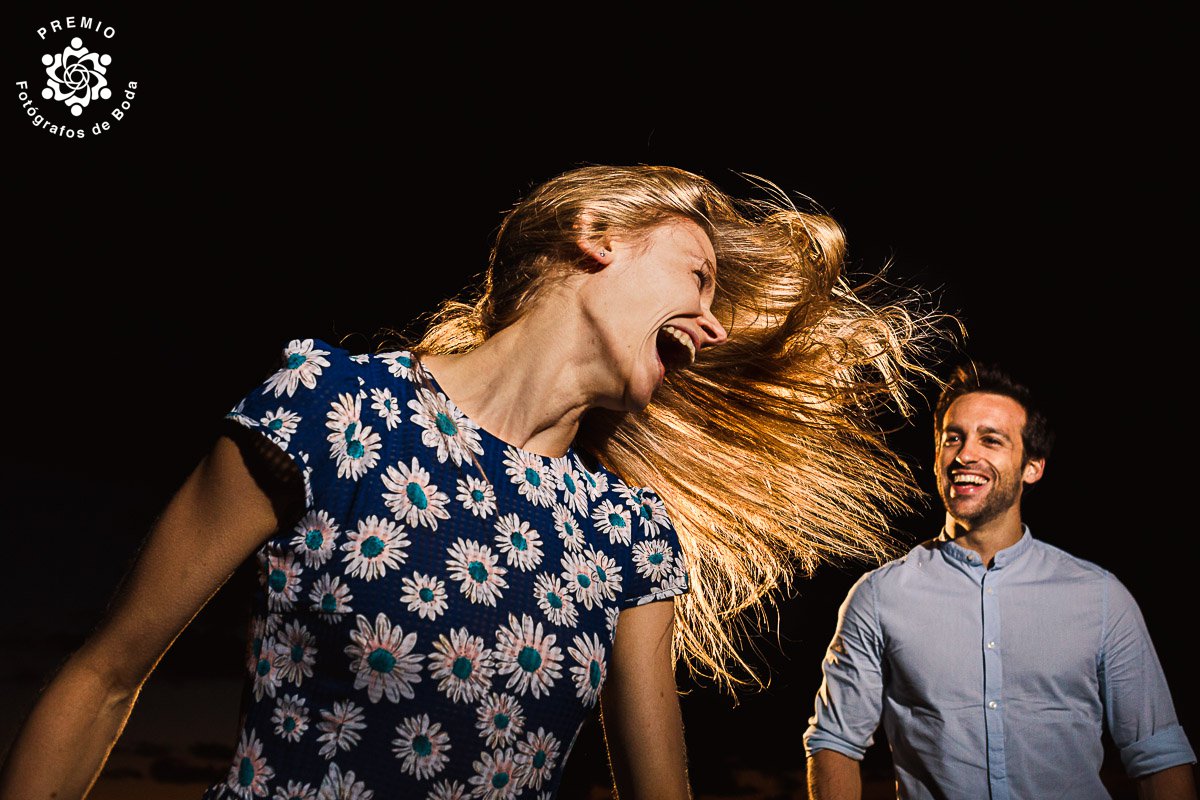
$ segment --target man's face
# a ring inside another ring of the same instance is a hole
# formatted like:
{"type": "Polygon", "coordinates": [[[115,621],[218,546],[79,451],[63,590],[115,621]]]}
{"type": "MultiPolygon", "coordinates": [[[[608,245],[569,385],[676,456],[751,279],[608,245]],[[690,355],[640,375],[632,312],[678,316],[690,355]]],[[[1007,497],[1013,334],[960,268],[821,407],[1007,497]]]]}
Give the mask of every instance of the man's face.
{"type": "Polygon", "coordinates": [[[937,482],[939,494],[949,515],[968,528],[978,527],[1002,516],[1019,505],[1024,483],[1032,483],[1040,478],[1043,462],[1025,460],[1021,434],[1026,416],[1024,408],[1016,401],[1006,396],[984,392],[972,392],[955,399],[947,409],[942,422],[942,434],[937,446],[937,482]]]}

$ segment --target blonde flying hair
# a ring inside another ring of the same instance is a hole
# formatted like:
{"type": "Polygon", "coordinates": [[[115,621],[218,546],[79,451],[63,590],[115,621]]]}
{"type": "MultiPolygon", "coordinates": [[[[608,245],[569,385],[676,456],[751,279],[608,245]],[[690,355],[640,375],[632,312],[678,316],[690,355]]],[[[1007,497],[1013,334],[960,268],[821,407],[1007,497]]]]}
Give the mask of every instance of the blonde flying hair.
{"type": "Polygon", "coordinates": [[[702,176],[670,166],[589,166],[576,168],[542,183],[507,212],[496,234],[482,284],[470,295],[447,301],[425,318],[413,355],[467,352],[521,317],[547,282],[575,268],[599,268],[580,248],[580,239],[618,233],[631,237],[671,221],[692,220],[710,236],[717,258],[717,287],[712,311],[729,333],[727,344],[705,350],[691,367],[670,373],[648,407],[634,414],[594,408],[583,418],[575,444],[631,485],[651,486],[665,503],[688,565],[692,589],[676,599],[675,656],[683,658],[694,677],[710,678],[725,690],[767,685],[741,648],[793,585],[796,576],[810,574],[820,562],[858,559],[880,561],[897,553],[897,543],[889,531],[889,514],[910,510],[909,500],[918,493],[910,468],[887,445],[875,417],[884,409],[909,415],[915,379],[932,375],[921,363],[936,332],[934,317],[912,294],[874,304],[845,281],[845,239],[839,224],[823,213],[803,213],[774,183],[754,178],[765,198],[735,199],[702,176]]]}

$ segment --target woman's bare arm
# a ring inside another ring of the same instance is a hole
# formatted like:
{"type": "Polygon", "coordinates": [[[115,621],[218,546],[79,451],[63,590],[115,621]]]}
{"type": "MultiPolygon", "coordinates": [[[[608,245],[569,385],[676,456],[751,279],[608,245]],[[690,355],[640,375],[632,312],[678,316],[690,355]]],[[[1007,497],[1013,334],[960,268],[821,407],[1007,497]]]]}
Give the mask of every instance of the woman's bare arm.
{"type": "Polygon", "coordinates": [[[68,800],[85,797],[124,727],[143,684],[178,635],[239,566],[280,525],[270,498],[254,479],[235,442],[222,436],[169,502],[149,534],[145,546],[103,622],[46,687],[17,736],[0,775],[0,800],[68,800]]]}
{"type": "Polygon", "coordinates": [[[692,797],[688,778],[684,731],[671,654],[675,604],[668,599],[621,611],[608,677],[602,691],[602,721],[617,795],[624,800],[688,800],[692,797]]]}

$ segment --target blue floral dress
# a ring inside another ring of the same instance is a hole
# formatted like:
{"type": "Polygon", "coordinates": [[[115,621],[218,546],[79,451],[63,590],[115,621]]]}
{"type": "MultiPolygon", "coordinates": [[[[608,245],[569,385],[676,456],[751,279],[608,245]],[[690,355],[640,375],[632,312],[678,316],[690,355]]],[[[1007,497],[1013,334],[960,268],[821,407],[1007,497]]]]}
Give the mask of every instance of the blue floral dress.
{"type": "Polygon", "coordinates": [[[291,800],[414,800],[552,798],[578,731],[598,704],[621,609],[683,594],[689,586],[677,539],[660,498],[649,488],[630,486],[604,468],[589,470],[573,448],[560,458],[545,457],[504,443],[466,417],[406,350],[358,356],[316,339],[289,342],[278,369],[230,412],[229,417],[265,437],[288,456],[304,475],[305,511],[297,524],[267,540],[257,553],[259,581],[247,655],[247,702],[228,779],[209,788],[204,798],[291,800]]]}

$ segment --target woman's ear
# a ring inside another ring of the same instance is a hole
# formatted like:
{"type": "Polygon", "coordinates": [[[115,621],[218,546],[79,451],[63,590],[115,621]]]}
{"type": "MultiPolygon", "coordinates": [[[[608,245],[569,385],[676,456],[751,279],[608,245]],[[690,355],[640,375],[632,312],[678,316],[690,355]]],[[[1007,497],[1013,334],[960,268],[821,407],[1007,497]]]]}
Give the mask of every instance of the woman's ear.
{"type": "Polygon", "coordinates": [[[604,233],[596,231],[590,214],[582,213],[574,227],[577,233],[576,242],[585,256],[593,261],[601,268],[610,264],[613,256],[610,238],[604,233]]]}

